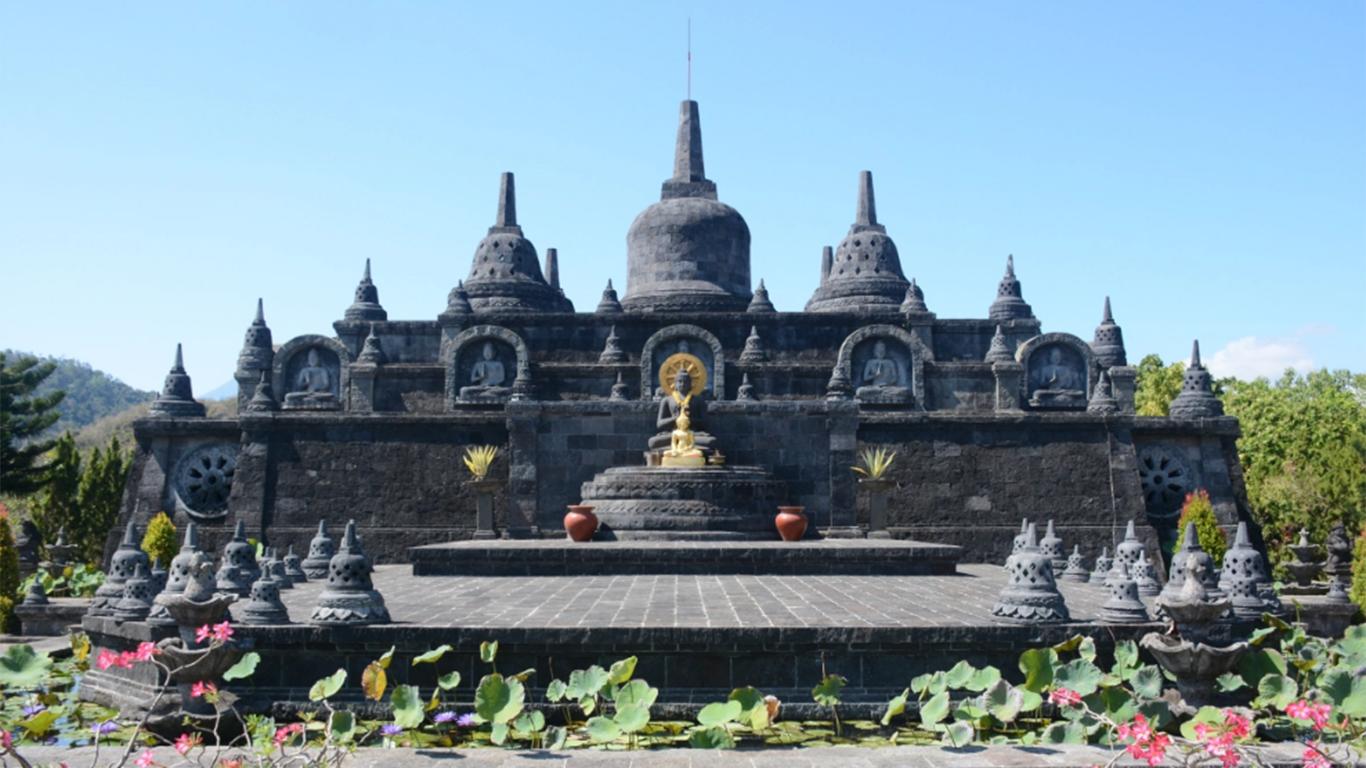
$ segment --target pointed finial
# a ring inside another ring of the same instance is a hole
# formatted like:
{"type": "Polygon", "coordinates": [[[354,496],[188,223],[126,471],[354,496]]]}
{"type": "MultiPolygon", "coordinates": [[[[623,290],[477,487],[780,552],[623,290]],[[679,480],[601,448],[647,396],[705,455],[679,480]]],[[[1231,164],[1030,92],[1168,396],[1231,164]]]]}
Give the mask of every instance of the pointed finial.
{"type": "Polygon", "coordinates": [[[172,368],[172,372],[183,373],[184,371],[182,347],[181,343],[177,343],[176,348],[175,359],[172,368]]]}
{"type": "Polygon", "coordinates": [[[236,522],[233,536],[234,540],[239,540],[246,541],[246,534],[245,523],[243,519],[239,518],[236,522]]]}
{"type": "Polygon", "coordinates": [[[265,325],[263,306],[263,299],[258,297],[258,301],[254,323],[257,325],[265,325]]]}
{"type": "Polygon", "coordinates": [[[1072,554],[1078,556],[1080,555],[1079,546],[1080,545],[1074,545],[1074,550],[1072,554]]]}
{"type": "Polygon", "coordinates": [[[833,267],[833,248],[828,245],[822,247],[821,266],[821,278],[823,282],[828,279],[833,267]]]}
{"type": "Polygon", "coordinates": [[[857,225],[877,225],[876,209],[871,172],[865,170],[860,172],[859,179],[858,199],[855,223],[857,225]]]}
{"type": "Polygon", "coordinates": [[[136,529],[134,521],[131,518],[126,525],[124,535],[122,541],[122,545],[135,547],[139,546],[136,537],[136,529]]]}
{"type": "Polygon", "coordinates": [[[545,268],[547,281],[551,288],[560,291],[560,282],[558,264],[558,255],[557,248],[547,248],[545,258],[545,268]]]}
{"type": "Polygon", "coordinates": [[[1023,534],[1027,532],[1028,524],[1028,518],[1022,518],[1021,528],[1020,529],[1020,533],[1023,534]]]}
{"type": "Polygon", "coordinates": [[[1190,366],[1192,368],[1202,368],[1199,344],[1198,340],[1194,340],[1193,343],[1190,366]]]}
{"type": "Polygon", "coordinates": [[[614,290],[612,280],[608,278],[605,290],[610,291],[614,290]]]}
{"type": "Polygon", "coordinates": [[[510,227],[517,226],[515,198],[515,185],[513,173],[504,171],[501,175],[497,217],[495,223],[495,227],[510,227]]]}
{"type": "Polygon", "coordinates": [[[1234,546],[1236,548],[1247,548],[1251,546],[1247,525],[1245,521],[1240,521],[1238,525],[1234,546]]]}
{"type": "Polygon", "coordinates": [[[371,259],[367,257],[365,261],[365,265],[362,280],[364,282],[371,282],[371,259]]]}
{"type": "Polygon", "coordinates": [[[193,550],[198,548],[198,539],[197,526],[194,521],[190,521],[187,525],[183,541],[182,548],[186,549],[193,550]]]}
{"type": "Polygon", "coordinates": [[[1015,276],[1014,272],[1013,261],[1013,254],[1008,255],[1005,276],[1011,278],[1015,276]]]}
{"type": "Polygon", "coordinates": [[[318,536],[326,536],[326,520],[320,520],[318,524],[318,536]]]}
{"type": "Polygon", "coordinates": [[[1131,540],[1136,539],[1135,524],[1133,520],[1129,520],[1126,527],[1125,538],[1127,540],[1131,540]]]}
{"type": "Polygon", "coordinates": [[[356,524],[354,518],[348,521],[345,531],[342,548],[352,552],[357,552],[360,546],[356,530],[356,524]]]}
{"type": "Polygon", "coordinates": [[[1026,530],[1023,548],[1037,548],[1037,531],[1035,523],[1030,523],[1026,530]]]}
{"type": "Polygon", "coordinates": [[[700,182],[705,180],[702,144],[698,103],[692,100],[686,100],[681,105],[676,144],[673,180],[687,182],[700,182]]]}
{"type": "Polygon", "coordinates": [[[763,278],[760,278],[757,291],[763,292],[766,291],[765,284],[763,278]]]}
{"type": "Polygon", "coordinates": [[[1198,533],[1194,522],[1188,522],[1184,532],[1183,545],[1183,549],[1190,550],[1202,549],[1198,537],[1198,533]]]}
{"type": "Polygon", "coordinates": [[[1114,322],[1112,314],[1110,297],[1106,295],[1104,302],[1104,306],[1102,322],[1104,324],[1111,324],[1114,322]]]}

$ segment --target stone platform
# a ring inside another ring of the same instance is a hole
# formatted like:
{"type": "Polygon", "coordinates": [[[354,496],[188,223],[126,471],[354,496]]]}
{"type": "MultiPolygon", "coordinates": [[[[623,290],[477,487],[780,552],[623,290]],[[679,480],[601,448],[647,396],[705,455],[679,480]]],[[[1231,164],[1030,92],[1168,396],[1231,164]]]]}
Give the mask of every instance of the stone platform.
{"type": "MultiPolygon", "coordinates": [[[[967,564],[956,575],[900,576],[818,575],[638,575],[506,577],[456,576],[413,577],[407,565],[380,566],[373,577],[395,622],[390,625],[351,627],[237,625],[239,639],[254,644],[263,658],[250,687],[242,689],[246,707],[260,711],[306,705],[308,686],[342,666],[354,682],[369,662],[395,645],[389,683],[412,683],[430,691],[436,675],[457,669],[466,681],[476,681],[490,669],[477,658],[480,641],[499,640],[499,670],[535,669],[527,701],[542,702],[544,686],[576,669],[637,655],[637,674],[661,689],[658,716],[691,716],[703,704],[722,699],[735,687],[754,685],[785,700],[785,712],[817,714],[809,693],[826,669],[850,680],[844,695],[851,715],[874,716],[919,673],[949,668],[963,658],[978,666],[992,664],[1014,677],[1020,650],[1058,642],[1078,632],[1093,636],[1103,654],[1120,639],[1133,639],[1161,625],[1105,625],[1095,622],[1107,591],[1096,585],[1061,583],[1074,621],[1050,626],[1016,625],[994,619],[989,612],[1007,576],[999,566],[967,564]],[[456,648],[437,665],[411,666],[411,658],[446,642],[456,648]]],[[[122,650],[166,633],[143,624],[88,617],[82,624],[97,646],[122,650]]],[[[91,671],[86,684],[88,696],[110,703],[150,692],[130,670],[91,671]]],[[[323,584],[309,583],[281,593],[293,620],[306,620],[323,584]]],[[[358,687],[348,686],[342,694],[361,707],[358,687]]],[[[456,696],[472,695],[467,682],[456,696]]]]}
{"type": "Polygon", "coordinates": [[[581,486],[582,504],[593,506],[601,524],[596,537],[600,539],[663,540],[777,540],[774,518],[778,505],[791,503],[782,482],[766,469],[755,466],[730,466],[691,468],[622,466],[606,469],[581,486]]]}
{"type": "Polygon", "coordinates": [[[575,542],[564,540],[461,541],[413,548],[409,553],[414,576],[525,576],[714,574],[857,575],[953,575],[961,550],[955,546],[902,540],[820,539],[795,542],[731,541],[684,542],[635,541],[575,542]]]}

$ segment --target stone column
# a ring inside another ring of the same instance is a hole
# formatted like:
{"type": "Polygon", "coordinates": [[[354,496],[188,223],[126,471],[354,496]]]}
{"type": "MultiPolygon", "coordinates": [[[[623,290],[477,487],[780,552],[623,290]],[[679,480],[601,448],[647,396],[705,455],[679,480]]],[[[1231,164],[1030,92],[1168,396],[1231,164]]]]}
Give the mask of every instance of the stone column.
{"type": "Polygon", "coordinates": [[[995,412],[1016,412],[1021,410],[1021,389],[1024,372],[1024,366],[1019,363],[996,362],[992,364],[992,371],[995,378],[995,412]]]}
{"type": "Polygon", "coordinates": [[[1135,390],[1137,369],[1131,366],[1115,366],[1108,369],[1112,385],[1113,395],[1119,406],[1121,414],[1134,414],[1136,410],[1135,401],[1135,390]]]}
{"type": "Polygon", "coordinates": [[[538,501],[537,457],[538,449],[538,431],[543,409],[539,404],[532,402],[512,402],[506,406],[509,447],[509,459],[507,496],[504,529],[511,538],[525,538],[535,535],[539,529],[537,517],[538,501]]]}
{"type": "Polygon", "coordinates": [[[348,410],[360,413],[372,413],[375,409],[375,387],[378,367],[370,364],[354,363],[350,369],[350,381],[348,410]]]}

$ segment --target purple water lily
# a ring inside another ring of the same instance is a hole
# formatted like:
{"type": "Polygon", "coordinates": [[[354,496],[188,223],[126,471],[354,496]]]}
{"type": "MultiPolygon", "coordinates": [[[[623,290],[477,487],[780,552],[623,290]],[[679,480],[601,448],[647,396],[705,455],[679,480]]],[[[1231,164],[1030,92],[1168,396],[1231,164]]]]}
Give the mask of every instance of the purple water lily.
{"type": "Polygon", "coordinates": [[[119,728],[118,723],[112,720],[95,724],[92,728],[93,733],[97,736],[106,735],[115,731],[119,728]]]}
{"type": "Polygon", "coordinates": [[[32,717],[46,710],[45,706],[41,704],[31,704],[23,707],[22,712],[25,717],[32,717]]]}
{"type": "Polygon", "coordinates": [[[466,713],[459,717],[456,723],[458,727],[466,728],[476,726],[476,718],[474,713],[466,713]]]}
{"type": "Polygon", "coordinates": [[[388,736],[394,736],[402,733],[404,729],[400,726],[396,724],[391,723],[381,726],[380,730],[383,735],[388,736]]]}
{"type": "Polygon", "coordinates": [[[443,711],[435,715],[433,719],[434,723],[442,724],[449,723],[456,720],[458,714],[453,711],[443,711]]]}

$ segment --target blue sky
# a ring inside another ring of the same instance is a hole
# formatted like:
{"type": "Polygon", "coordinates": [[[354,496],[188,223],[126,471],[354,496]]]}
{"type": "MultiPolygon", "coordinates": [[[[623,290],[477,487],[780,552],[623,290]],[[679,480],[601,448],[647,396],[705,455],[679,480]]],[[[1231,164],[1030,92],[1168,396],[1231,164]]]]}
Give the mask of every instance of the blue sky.
{"type": "Polygon", "coordinates": [[[258,294],[278,342],[306,332],[332,333],[368,256],[391,319],[435,319],[494,216],[499,171],[516,171],[520,222],[539,249],[559,248],[565,289],[581,311],[591,311],[607,278],[625,287],[625,230],[669,174],[678,101],[684,97],[686,19],[693,18],[693,96],[700,101],[708,175],[751,226],[753,276],[764,278],[779,310],[799,310],[817,283],[821,245],[839,243],[853,218],[858,170],[873,170],[880,217],[940,317],[984,317],[1009,252],[1043,327],[1090,337],[1108,292],[1134,359],[1149,351],[1180,359],[1197,335],[1216,375],[1274,372],[1284,365],[1366,368],[1366,3],[1342,0],[1301,3],[1232,2],[556,3],[0,3],[0,270],[5,300],[0,345],[81,358],[142,388],[157,388],[179,340],[200,393],[228,381],[258,294]]]}

